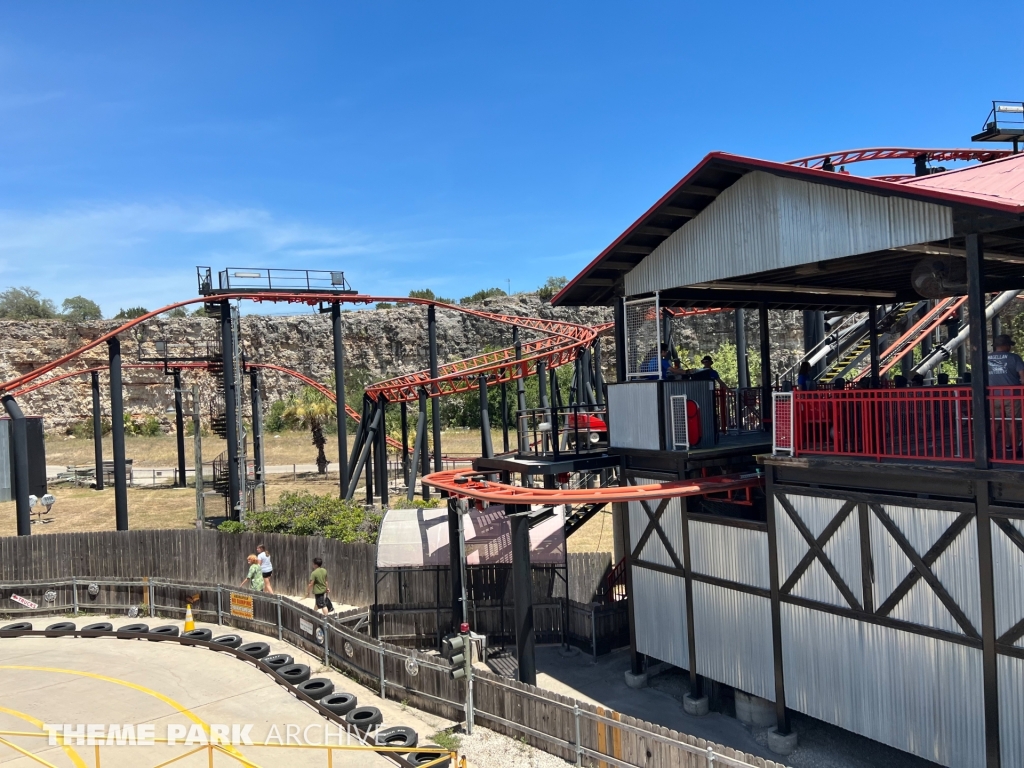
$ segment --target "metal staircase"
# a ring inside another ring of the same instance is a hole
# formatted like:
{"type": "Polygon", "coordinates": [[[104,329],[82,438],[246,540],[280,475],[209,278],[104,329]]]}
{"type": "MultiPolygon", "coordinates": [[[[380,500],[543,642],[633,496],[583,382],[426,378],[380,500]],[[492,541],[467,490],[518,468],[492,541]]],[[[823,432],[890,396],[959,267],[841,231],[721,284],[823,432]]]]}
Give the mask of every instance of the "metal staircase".
{"type": "MultiPolygon", "coordinates": [[[[818,378],[818,382],[828,384],[849,373],[851,369],[859,363],[867,356],[870,346],[869,333],[865,322],[862,332],[818,378]]],[[[878,328],[879,332],[884,332],[894,327],[901,321],[919,307],[921,303],[902,303],[894,306],[881,320],[878,328]]]]}
{"type": "Polygon", "coordinates": [[[606,506],[607,502],[600,502],[581,505],[571,510],[565,519],[564,531],[567,538],[578,530],[598,513],[606,506]]]}

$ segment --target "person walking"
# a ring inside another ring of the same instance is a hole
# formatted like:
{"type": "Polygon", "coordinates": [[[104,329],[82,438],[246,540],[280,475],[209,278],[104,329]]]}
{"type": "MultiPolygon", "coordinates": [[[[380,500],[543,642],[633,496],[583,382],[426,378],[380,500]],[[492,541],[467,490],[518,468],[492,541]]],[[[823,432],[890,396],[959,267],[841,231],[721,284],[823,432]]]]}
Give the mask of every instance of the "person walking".
{"type": "Polygon", "coordinates": [[[306,597],[309,597],[311,590],[314,596],[316,609],[326,616],[335,610],[329,596],[330,591],[328,583],[328,575],[321,558],[317,557],[313,559],[314,570],[312,572],[307,586],[306,597]]]}
{"type": "Polygon", "coordinates": [[[271,582],[273,571],[273,565],[269,554],[262,543],[256,546],[257,556],[261,569],[264,585],[264,591],[269,594],[274,594],[271,582]]]}
{"type": "Polygon", "coordinates": [[[259,561],[256,555],[250,554],[247,558],[249,568],[246,576],[239,585],[244,587],[248,581],[253,591],[263,591],[264,583],[259,561]]]}

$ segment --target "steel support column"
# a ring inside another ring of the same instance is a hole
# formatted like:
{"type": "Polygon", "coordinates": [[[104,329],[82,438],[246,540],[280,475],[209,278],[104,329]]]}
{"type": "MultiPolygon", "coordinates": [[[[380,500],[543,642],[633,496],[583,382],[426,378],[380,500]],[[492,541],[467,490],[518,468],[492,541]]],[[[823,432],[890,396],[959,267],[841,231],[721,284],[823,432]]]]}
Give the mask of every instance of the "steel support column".
{"type": "Polygon", "coordinates": [[[112,434],[116,530],[121,531],[128,531],[128,512],[126,470],[123,396],[120,342],[116,336],[108,340],[112,434]]]}
{"type": "MultiPolygon", "coordinates": [[[[430,473],[426,426],[428,397],[425,388],[421,387],[419,391],[419,423],[422,423],[422,429],[418,428],[418,435],[421,467],[421,472],[424,477],[430,473]]],[[[423,500],[429,500],[431,496],[429,486],[421,483],[421,491],[423,500]]]]}
{"type": "MultiPolygon", "coordinates": [[[[252,414],[252,430],[253,448],[254,478],[257,483],[261,484],[265,483],[265,447],[263,421],[263,412],[258,369],[249,369],[250,399],[252,414]]],[[[347,460],[341,463],[347,468],[347,460]]]]}
{"type": "Polygon", "coordinates": [[[387,507],[389,502],[387,437],[386,416],[387,399],[381,394],[378,401],[378,405],[380,413],[380,424],[377,436],[377,444],[375,450],[379,464],[378,485],[378,494],[381,503],[382,509],[387,507]]]}
{"type": "Polygon", "coordinates": [[[990,416],[987,392],[988,383],[984,272],[982,236],[978,234],[971,234],[966,237],[966,254],[968,285],[968,315],[972,381],[972,416],[975,461],[974,466],[979,469],[988,469],[990,462],[990,416]]]}
{"type": "Polygon", "coordinates": [[[786,705],[782,639],[780,587],[776,530],[776,507],[774,493],[774,466],[765,465],[765,480],[766,514],[769,554],[769,573],[775,688],[775,698],[777,729],[780,734],[787,734],[791,731],[786,705]]]}
{"type": "Polygon", "coordinates": [[[92,402],[93,414],[93,429],[95,472],[96,479],[95,489],[99,491],[104,489],[102,430],[102,417],[99,375],[98,371],[92,371],[91,376],[92,402]]]}
{"type": "Polygon", "coordinates": [[[230,518],[237,520],[241,519],[243,501],[242,496],[242,480],[239,470],[239,461],[237,397],[237,379],[235,369],[235,352],[230,301],[222,301],[220,307],[223,382],[226,420],[229,484],[228,506],[230,518]]]}
{"type": "Polygon", "coordinates": [[[593,381],[595,393],[595,397],[596,405],[601,406],[605,405],[604,390],[604,383],[602,367],[602,352],[601,341],[599,337],[595,342],[593,355],[594,375],[593,381]]]}
{"type": "Polygon", "coordinates": [[[349,475],[348,471],[347,418],[345,404],[344,341],[340,306],[340,302],[333,302],[331,308],[336,406],[339,465],[339,498],[344,498],[348,497],[349,475]]]}
{"type": "Polygon", "coordinates": [[[877,305],[870,305],[867,310],[868,318],[869,353],[870,365],[870,382],[871,388],[876,389],[880,386],[880,372],[879,349],[878,324],[878,309],[877,305]]]}
{"type": "Polygon", "coordinates": [[[26,419],[14,397],[8,394],[3,396],[2,403],[10,418],[10,450],[13,461],[12,486],[16,503],[17,536],[31,535],[31,515],[28,444],[26,419]]]}
{"type": "Polygon", "coordinates": [[[510,448],[508,414],[507,382],[502,382],[500,388],[502,426],[503,448],[503,453],[508,455],[510,448]]]}
{"type": "Polygon", "coordinates": [[[744,389],[750,387],[750,379],[747,349],[747,341],[745,323],[745,310],[742,308],[737,308],[734,312],[736,353],[737,359],[738,381],[738,388],[744,389]]]}
{"type": "MultiPolygon", "coordinates": [[[[432,417],[433,451],[433,464],[435,473],[443,470],[441,446],[441,429],[440,410],[438,406],[438,399],[440,392],[435,383],[434,387],[435,395],[431,410],[432,417]]],[[[437,380],[439,374],[436,321],[436,308],[432,303],[428,308],[428,331],[429,353],[429,365],[431,379],[437,380]]]]}
{"type": "Polygon", "coordinates": [[[458,631],[463,615],[463,608],[462,561],[460,553],[460,538],[461,534],[460,513],[458,509],[458,500],[450,496],[447,501],[451,596],[451,606],[452,610],[451,625],[452,631],[458,631]]]}
{"type": "Polygon", "coordinates": [[[400,405],[400,419],[402,439],[402,445],[401,462],[403,481],[408,489],[409,485],[409,461],[408,426],[408,414],[407,403],[404,399],[400,405]]]}
{"type": "Polygon", "coordinates": [[[623,300],[621,298],[614,300],[614,333],[616,364],[616,382],[626,382],[626,354],[625,331],[625,316],[623,300]]]}
{"type": "Polygon", "coordinates": [[[535,636],[532,596],[532,584],[530,558],[529,520],[527,515],[521,514],[530,511],[528,506],[506,505],[506,513],[510,515],[512,559],[512,569],[517,660],[519,682],[536,686],[535,636]]]}
{"type": "Polygon", "coordinates": [[[983,660],[983,693],[987,768],[1000,768],[1001,762],[999,697],[998,684],[998,660],[996,648],[996,630],[992,538],[992,526],[989,507],[990,491],[988,481],[976,481],[975,486],[977,517],[977,534],[981,603],[981,625],[983,660]]]}
{"type": "MultiPolygon", "coordinates": [[[[518,452],[524,455],[528,450],[528,439],[520,428],[520,416],[526,409],[525,379],[527,372],[524,365],[517,366],[518,374],[516,381],[517,397],[517,408],[515,421],[517,434],[518,452]]],[[[516,361],[522,361],[522,349],[520,337],[520,330],[517,325],[513,330],[513,344],[516,361]]]]}
{"type": "Polygon", "coordinates": [[[765,431],[771,431],[772,409],[772,390],[770,356],[770,338],[769,315],[767,304],[762,303],[758,306],[760,333],[760,351],[762,402],[762,424],[765,431]]]}
{"type": "MultiPolygon", "coordinates": [[[[419,393],[419,407],[417,417],[417,423],[410,470],[407,481],[407,500],[413,501],[416,477],[421,460],[424,468],[424,474],[428,472],[425,446],[426,438],[426,396],[425,391],[421,389],[419,393]]],[[[422,489],[424,499],[429,499],[429,490],[425,484],[422,489]]]]}
{"type": "Polygon", "coordinates": [[[482,457],[491,459],[494,455],[490,425],[487,380],[486,375],[480,375],[478,379],[481,426],[481,445],[482,457]]]}
{"type": "Polygon", "coordinates": [[[690,525],[688,510],[687,497],[680,497],[683,546],[683,562],[685,573],[685,593],[686,607],[688,656],[689,660],[688,671],[690,683],[690,696],[695,699],[702,697],[702,685],[701,678],[697,672],[697,658],[694,619],[691,559],[690,525]]]}
{"type": "Polygon", "coordinates": [[[186,477],[185,434],[183,406],[182,378],[180,369],[174,369],[173,374],[174,399],[175,415],[177,458],[177,476],[176,487],[183,488],[187,486],[186,477]]]}

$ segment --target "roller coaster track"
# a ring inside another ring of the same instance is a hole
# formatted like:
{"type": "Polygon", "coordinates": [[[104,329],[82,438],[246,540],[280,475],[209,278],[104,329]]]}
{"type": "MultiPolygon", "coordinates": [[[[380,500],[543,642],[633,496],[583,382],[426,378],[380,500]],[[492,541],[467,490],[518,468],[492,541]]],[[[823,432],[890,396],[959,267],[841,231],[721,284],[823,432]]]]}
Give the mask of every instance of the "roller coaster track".
{"type": "Polygon", "coordinates": [[[494,503],[529,506],[536,504],[574,504],[637,501],[723,493],[761,486],[762,478],[759,474],[729,475],[636,486],[603,486],[595,488],[563,489],[532,488],[488,481],[485,475],[463,469],[455,469],[429,474],[423,478],[423,483],[458,497],[464,497],[494,503]]]}
{"type": "MultiPolygon", "coordinates": [[[[787,161],[788,165],[822,170],[826,158],[836,167],[860,162],[880,160],[915,159],[923,155],[928,161],[940,162],[961,161],[977,161],[984,162],[1012,155],[1012,150],[992,149],[976,149],[890,148],[866,148],[825,153],[787,161]]],[[[881,177],[887,180],[900,180],[901,176],[881,177]]]]}

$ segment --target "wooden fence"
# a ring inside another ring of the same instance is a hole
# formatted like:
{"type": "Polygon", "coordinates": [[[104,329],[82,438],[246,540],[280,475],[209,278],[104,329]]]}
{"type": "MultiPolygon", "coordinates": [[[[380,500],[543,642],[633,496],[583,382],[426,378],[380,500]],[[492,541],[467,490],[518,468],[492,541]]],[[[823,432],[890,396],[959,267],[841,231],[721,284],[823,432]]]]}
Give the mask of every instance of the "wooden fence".
{"type": "MultiPolygon", "coordinates": [[[[329,619],[287,598],[248,592],[254,599],[253,619],[233,617],[226,608],[233,586],[195,583],[132,582],[96,577],[103,591],[91,602],[83,596],[89,583],[45,579],[34,584],[0,583],[0,593],[15,589],[44,606],[37,610],[5,608],[5,613],[26,617],[42,614],[59,615],[109,612],[123,606],[144,603],[146,612],[156,616],[183,616],[185,602],[200,594],[198,617],[209,622],[218,618],[227,625],[278,638],[322,659],[385,698],[389,696],[446,718],[461,721],[465,711],[466,683],[451,680],[448,665],[437,657],[375,640],[345,624],[361,614],[329,619]],[[54,590],[53,600],[45,601],[45,590],[54,590]]],[[[473,670],[474,722],[583,766],[630,768],[721,768],[786,768],[780,764],[583,702],[477,670],[473,670]]]]}
{"type": "MultiPolygon", "coordinates": [[[[0,538],[0,581],[27,581],[51,579],[100,577],[129,579],[147,577],[209,583],[239,583],[247,572],[246,555],[254,553],[257,543],[266,545],[274,565],[273,587],[277,593],[304,594],[313,557],[322,557],[329,574],[334,601],[363,607],[375,603],[374,583],[376,546],[364,543],[345,543],[320,537],[249,533],[231,534],[205,529],[167,529],[120,532],[64,533],[0,538]]],[[[584,604],[596,597],[611,563],[608,553],[569,554],[569,598],[584,604]]],[[[404,571],[401,588],[397,579],[383,578],[376,601],[388,604],[434,601],[438,575],[430,571],[404,571]]],[[[535,601],[541,602],[548,596],[562,596],[543,567],[535,569],[535,601]]],[[[441,600],[449,593],[447,569],[441,569],[441,600]]]]}

